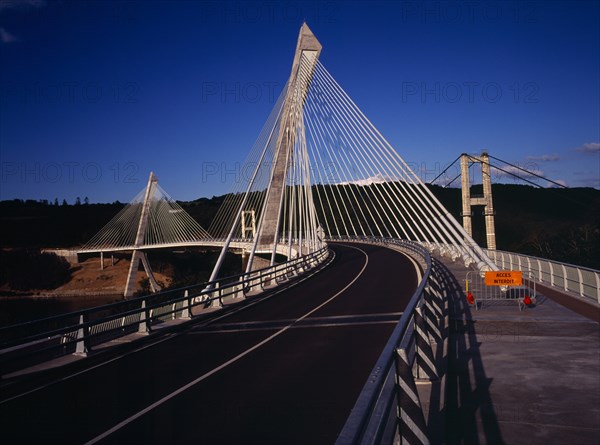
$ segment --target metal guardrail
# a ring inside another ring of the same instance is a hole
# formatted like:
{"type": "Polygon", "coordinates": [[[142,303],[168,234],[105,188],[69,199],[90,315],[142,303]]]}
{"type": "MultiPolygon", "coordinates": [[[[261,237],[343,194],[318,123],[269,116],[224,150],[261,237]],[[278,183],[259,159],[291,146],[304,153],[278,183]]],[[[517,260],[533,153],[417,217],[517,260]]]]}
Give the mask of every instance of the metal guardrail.
{"type": "Polygon", "coordinates": [[[84,355],[100,344],[127,334],[138,332],[147,333],[153,328],[168,320],[191,318],[193,307],[214,308],[243,299],[248,295],[254,295],[312,270],[327,259],[330,254],[328,248],[324,247],[316,252],[273,266],[188,287],[166,291],[116,303],[0,328],[0,354],[3,372],[18,360],[27,360],[35,355],[37,362],[72,353],[84,355]]]}
{"type": "Polygon", "coordinates": [[[584,298],[600,304],[600,271],[592,269],[520,254],[502,251],[485,249],[485,252],[500,268],[518,270],[531,273],[539,283],[547,284],[565,291],[571,292],[584,298]]]}
{"type": "Polygon", "coordinates": [[[383,238],[344,238],[345,241],[363,242],[373,244],[380,244],[410,252],[423,266],[423,277],[395,328],[361,392],[337,440],[335,445],[395,443],[399,437],[402,443],[429,443],[424,415],[416,388],[415,379],[437,380],[438,376],[435,355],[439,351],[446,334],[447,301],[444,290],[445,278],[439,263],[433,259],[427,249],[417,243],[383,238]]]}

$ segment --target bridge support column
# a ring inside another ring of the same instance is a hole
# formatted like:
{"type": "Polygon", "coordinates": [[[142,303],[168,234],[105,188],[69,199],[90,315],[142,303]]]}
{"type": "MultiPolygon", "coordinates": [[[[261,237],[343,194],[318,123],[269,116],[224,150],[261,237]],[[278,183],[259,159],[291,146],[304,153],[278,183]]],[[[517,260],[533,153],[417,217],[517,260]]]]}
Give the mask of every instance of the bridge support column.
{"type": "Polygon", "coordinates": [[[151,200],[158,182],[157,177],[151,171],[145,193],[144,200],[141,209],[141,214],[139,222],[129,271],[124,293],[125,298],[133,297],[136,287],[136,281],[140,258],[148,276],[152,291],[155,292],[160,289],[153,275],[145,253],[137,249],[142,245],[148,224],[149,211],[151,200]]]}
{"type": "Polygon", "coordinates": [[[254,270],[258,269],[253,264],[255,250],[257,246],[261,250],[269,249],[271,253],[270,265],[274,265],[282,215],[283,199],[284,199],[288,170],[293,161],[294,145],[299,134],[304,131],[302,125],[298,126],[298,118],[302,116],[302,111],[312,77],[322,46],[305,23],[301,27],[298,39],[296,51],[288,84],[289,85],[283,111],[269,184],[257,236],[250,258],[250,267],[254,270]],[[307,74],[299,74],[301,60],[303,56],[309,63],[307,74]]]}
{"type": "Polygon", "coordinates": [[[137,286],[137,281],[136,283],[140,260],[141,260],[144,270],[149,280],[151,291],[154,293],[160,291],[161,289],[154,276],[145,252],[136,249],[133,252],[124,294],[126,298],[133,296],[137,286]]]}
{"type": "Polygon", "coordinates": [[[462,198],[462,207],[463,227],[468,235],[472,237],[472,215],[471,206],[484,206],[484,212],[486,232],[486,242],[488,250],[496,250],[496,244],[494,217],[495,213],[493,207],[491,176],[491,170],[488,153],[484,152],[479,158],[462,153],[461,158],[461,176],[462,198]],[[470,191],[469,162],[481,163],[483,196],[472,197],[470,191]]]}
{"type": "Polygon", "coordinates": [[[469,236],[472,237],[472,221],[471,200],[470,191],[469,168],[469,157],[464,153],[461,157],[461,179],[462,201],[462,215],[463,227],[469,236]]]}
{"type": "Polygon", "coordinates": [[[490,250],[496,250],[495,226],[494,219],[495,212],[494,212],[492,196],[491,171],[488,153],[484,152],[481,156],[482,179],[484,199],[485,202],[484,207],[484,211],[486,231],[486,236],[487,248],[490,250]]]}

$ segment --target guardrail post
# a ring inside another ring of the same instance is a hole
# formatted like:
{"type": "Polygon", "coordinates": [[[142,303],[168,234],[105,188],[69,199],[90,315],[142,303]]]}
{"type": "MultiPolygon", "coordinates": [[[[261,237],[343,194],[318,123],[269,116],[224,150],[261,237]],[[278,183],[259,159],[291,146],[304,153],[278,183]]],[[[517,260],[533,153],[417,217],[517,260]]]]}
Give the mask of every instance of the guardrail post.
{"type": "Polygon", "coordinates": [[[432,275],[431,273],[430,277],[429,282],[425,290],[426,301],[430,307],[438,321],[441,321],[444,315],[443,300],[443,296],[441,292],[440,293],[441,286],[437,278],[432,275]]]}
{"type": "Polygon", "coordinates": [[[190,308],[190,304],[189,293],[187,289],[184,291],[183,308],[182,306],[181,318],[184,319],[190,319],[191,317],[190,308]]]}
{"type": "Polygon", "coordinates": [[[211,300],[209,306],[211,308],[219,308],[223,307],[221,300],[221,291],[219,283],[217,282],[213,290],[210,294],[210,296],[211,300]]]}
{"type": "Polygon", "coordinates": [[[89,340],[89,328],[86,326],[84,326],[85,322],[83,313],[81,314],[79,320],[79,327],[77,333],[77,338],[76,349],[74,354],[80,356],[87,356],[91,350],[89,340]]]}
{"type": "Polygon", "coordinates": [[[440,328],[443,316],[442,309],[434,299],[433,295],[430,288],[426,287],[424,290],[425,296],[425,304],[423,307],[423,314],[429,336],[437,345],[442,339],[442,334],[440,328]]]}
{"type": "Polygon", "coordinates": [[[245,299],[244,286],[244,279],[240,276],[238,279],[238,284],[235,289],[237,289],[236,290],[234,294],[234,299],[245,299]]]}
{"type": "Polygon", "coordinates": [[[584,297],[585,296],[584,287],[583,276],[580,268],[577,268],[578,277],[579,281],[579,292],[580,296],[584,297]]]}
{"type": "Polygon", "coordinates": [[[427,323],[424,317],[423,310],[422,308],[415,308],[414,318],[415,322],[416,340],[416,359],[417,363],[416,376],[418,380],[438,380],[439,378],[437,371],[427,327],[427,323]]]}
{"type": "Polygon", "coordinates": [[[412,373],[412,367],[406,351],[403,347],[396,350],[396,387],[398,411],[398,428],[401,443],[418,444],[429,445],[429,441],[426,424],[415,382],[412,373]]]}
{"type": "Polygon", "coordinates": [[[146,308],[146,302],[145,298],[143,298],[141,306],[140,319],[138,327],[138,333],[144,334],[148,334],[150,331],[148,323],[149,316],[148,311],[146,308]]]}

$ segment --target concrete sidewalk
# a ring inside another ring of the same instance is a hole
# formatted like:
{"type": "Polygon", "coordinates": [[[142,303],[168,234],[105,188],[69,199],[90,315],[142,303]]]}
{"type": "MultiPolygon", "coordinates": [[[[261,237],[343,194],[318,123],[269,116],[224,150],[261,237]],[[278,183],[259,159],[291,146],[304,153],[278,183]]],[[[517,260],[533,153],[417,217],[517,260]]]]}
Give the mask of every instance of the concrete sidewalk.
{"type": "Polygon", "coordinates": [[[445,400],[446,419],[445,430],[446,443],[483,444],[600,444],[600,331],[598,323],[566,308],[538,292],[537,304],[520,311],[515,301],[502,301],[488,302],[479,310],[468,304],[464,295],[464,281],[467,270],[459,264],[442,260],[454,275],[457,283],[449,304],[450,318],[445,400]]]}

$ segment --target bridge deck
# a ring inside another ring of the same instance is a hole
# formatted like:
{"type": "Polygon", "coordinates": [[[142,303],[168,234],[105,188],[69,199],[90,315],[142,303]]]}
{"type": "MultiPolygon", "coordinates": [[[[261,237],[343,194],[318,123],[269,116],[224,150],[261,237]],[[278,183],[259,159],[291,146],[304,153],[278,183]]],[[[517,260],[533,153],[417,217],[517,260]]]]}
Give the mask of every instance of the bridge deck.
{"type": "MultiPolygon", "coordinates": [[[[207,325],[197,325],[148,346],[137,347],[112,359],[77,368],[68,375],[40,371],[33,382],[36,389],[6,403],[6,390],[0,398],[0,416],[5,420],[3,438],[17,444],[43,440],[47,443],[82,443],[109,433],[100,443],[197,443],[332,443],[414,286],[413,265],[397,260],[403,256],[378,246],[356,245],[361,250],[336,245],[337,261],[316,277],[268,300],[207,325]]],[[[451,293],[448,367],[437,386],[419,383],[422,404],[427,408],[433,442],[534,444],[559,443],[595,444],[600,434],[600,341],[598,324],[542,296],[536,306],[520,311],[514,301],[489,304],[479,311],[468,305],[462,293],[466,271],[456,263],[445,263],[456,278],[456,289],[451,293]]]]}
{"type": "MultiPolygon", "coordinates": [[[[598,323],[592,320],[598,316],[598,308],[588,307],[587,318],[560,305],[547,296],[538,297],[536,306],[519,311],[516,302],[494,302],[477,311],[466,303],[464,295],[454,295],[450,309],[449,365],[446,377],[446,438],[449,443],[561,444],[565,443],[597,444],[600,435],[600,332],[598,323]]],[[[457,265],[446,263],[463,289],[466,271],[457,265]]]]}
{"type": "Polygon", "coordinates": [[[193,443],[330,444],[334,442],[389,336],[417,285],[417,275],[414,264],[402,254],[380,246],[360,245],[336,245],[336,259],[315,278],[306,280],[281,293],[208,324],[193,324],[184,331],[83,370],[46,382],[42,372],[36,390],[3,402],[0,396],[0,416],[3,420],[3,437],[9,443],[127,443],[193,443]]]}

